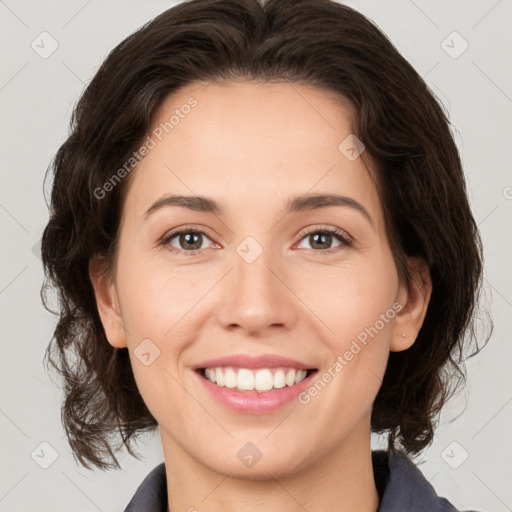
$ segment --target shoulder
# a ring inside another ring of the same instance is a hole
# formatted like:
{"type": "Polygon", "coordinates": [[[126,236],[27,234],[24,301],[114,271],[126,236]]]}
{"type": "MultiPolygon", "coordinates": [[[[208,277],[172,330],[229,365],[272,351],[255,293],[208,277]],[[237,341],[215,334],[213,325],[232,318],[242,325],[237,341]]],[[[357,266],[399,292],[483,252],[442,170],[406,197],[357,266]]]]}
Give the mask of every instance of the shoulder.
{"type": "MultiPolygon", "coordinates": [[[[399,510],[413,510],[417,512],[464,512],[456,509],[446,498],[438,496],[433,487],[414,463],[403,452],[389,452],[382,450],[372,451],[372,459],[376,485],[379,493],[381,502],[377,512],[395,512],[399,510]]],[[[124,512],[167,512],[167,490],[165,466],[162,462],[150,472],[139,486],[124,512]]],[[[465,512],[478,512],[471,510],[465,512]]]]}
{"type": "Polygon", "coordinates": [[[381,502],[378,512],[394,512],[398,510],[413,510],[417,512],[464,512],[458,510],[446,498],[438,496],[433,487],[414,463],[408,457],[405,453],[399,451],[389,452],[382,450],[372,451],[375,480],[381,496],[381,502]]]}
{"type": "Polygon", "coordinates": [[[152,470],[144,479],[137,489],[134,495],[125,509],[124,512],[167,512],[167,489],[165,468],[165,464],[161,463],[152,470]]]}

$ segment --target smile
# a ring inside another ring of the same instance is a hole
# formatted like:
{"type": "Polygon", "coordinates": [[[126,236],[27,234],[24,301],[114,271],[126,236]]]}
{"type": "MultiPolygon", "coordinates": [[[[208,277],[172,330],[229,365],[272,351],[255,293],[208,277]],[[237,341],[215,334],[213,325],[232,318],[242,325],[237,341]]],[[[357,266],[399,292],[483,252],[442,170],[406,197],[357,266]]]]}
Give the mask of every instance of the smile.
{"type": "Polygon", "coordinates": [[[202,376],[218,386],[236,390],[241,392],[254,391],[261,393],[268,392],[292,386],[301,382],[310,374],[316,370],[310,369],[310,370],[286,367],[260,368],[261,369],[250,368],[222,367],[211,367],[198,370],[202,376]]]}
{"type": "Polygon", "coordinates": [[[210,367],[208,368],[196,369],[193,373],[199,381],[199,386],[204,389],[209,397],[224,408],[238,414],[260,415],[272,413],[296,402],[298,395],[310,386],[314,377],[318,373],[318,369],[298,369],[290,367],[263,368],[223,367],[210,367]]]}
{"type": "Polygon", "coordinates": [[[214,402],[226,409],[236,413],[256,415],[271,413],[293,403],[301,392],[309,386],[318,370],[311,362],[302,361],[277,354],[267,354],[257,355],[240,353],[213,359],[204,360],[195,364],[192,368],[197,380],[199,387],[206,391],[206,398],[212,398],[214,402]]]}

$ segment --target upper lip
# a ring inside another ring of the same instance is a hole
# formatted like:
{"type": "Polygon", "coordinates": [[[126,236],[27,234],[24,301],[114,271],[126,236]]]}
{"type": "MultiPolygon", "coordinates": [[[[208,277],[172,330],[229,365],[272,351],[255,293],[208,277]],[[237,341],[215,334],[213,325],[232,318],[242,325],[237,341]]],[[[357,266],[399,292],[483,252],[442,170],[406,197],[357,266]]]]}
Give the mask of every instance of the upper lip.
{"type": "Polygon", "coordinates": [[[207,368],[228,366],[242,368],[264,368],[287,367],[302,369],[315,369],[311,364],[304,363],[294,359],[273,354],[268,354],[257,356],[253,356],[240,354],[238,355],[232,355],[204,361],[198,364],[194,365],[194,369],[197,370],[207,368]]]}

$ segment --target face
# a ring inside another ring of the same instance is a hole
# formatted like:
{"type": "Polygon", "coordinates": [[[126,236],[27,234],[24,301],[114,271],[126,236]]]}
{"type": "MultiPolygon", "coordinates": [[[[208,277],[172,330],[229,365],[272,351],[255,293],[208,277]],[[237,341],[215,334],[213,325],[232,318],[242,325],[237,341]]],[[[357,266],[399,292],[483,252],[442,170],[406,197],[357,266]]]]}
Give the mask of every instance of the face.
{"type": "Polygon", "coordinates": [[[400,283],[385,230],[383,208],[374,185],[352,139],[351,112],[342,102],[317,89],[296,85],[235,82],[224,85],[191,84],[166,100],[155,119],[144,159],[133,172],[124,207],[114,280],[105,283],[99,280],[91,264],[91,275],[108,341],[116,347],[128,347],[135,378],[142,397],[159,424],[165,452],[176,461],[189,461],[217,472],[254,478],[291,474],[343,453],[350,457],[354,450],[369,447],[371,407],[382,381],[390,350],[404,350],[413,343],[424,317],[429,294],[417,294],[400,283]],[[172,196],[199,196],[207,201],[168,200],[172,196]]]}

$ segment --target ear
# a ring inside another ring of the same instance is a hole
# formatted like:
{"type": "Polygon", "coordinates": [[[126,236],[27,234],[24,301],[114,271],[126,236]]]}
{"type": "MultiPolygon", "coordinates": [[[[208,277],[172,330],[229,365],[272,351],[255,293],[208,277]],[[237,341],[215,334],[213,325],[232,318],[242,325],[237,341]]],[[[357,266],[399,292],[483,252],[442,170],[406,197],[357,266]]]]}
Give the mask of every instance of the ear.
{"type": "Polygon", "coordinates": [[[93,257],[89,263],[89,275],[94,291],[99,314],[108,342],[114,347],[119,348],[123,348],[127,346],[125,326],[120,310],[118,297],[115,285],[105,271],[106,263],[103,258],[93,257]]]}
{"type": "Polygon", "coordinates": [[[400,285],[400,289],[397,297],[397,301],[402,307],[395,317],[390,348],[391,351],[402,351],[411,347],[415,341],[423,323],[426,314],[432,291],[432,285],[430,273],[428,266],[422,258],[416,257],[408,257],[407,261],[409,272],[412,278],[411,283],[409,287],[404,283],[400,285]]]}

